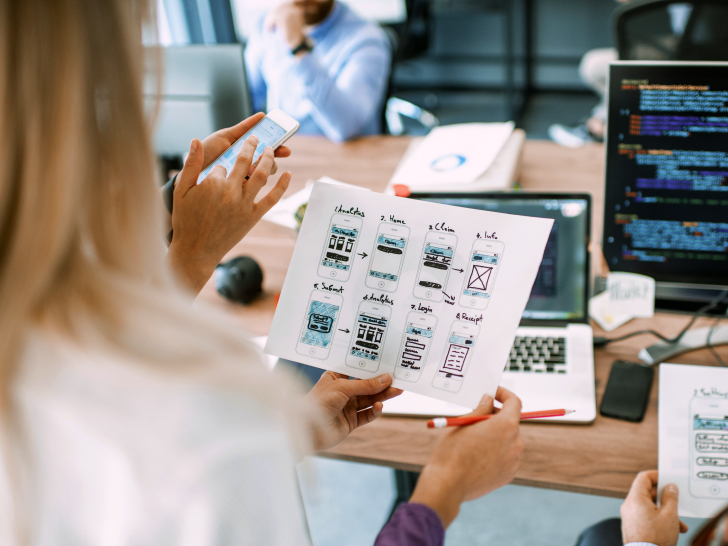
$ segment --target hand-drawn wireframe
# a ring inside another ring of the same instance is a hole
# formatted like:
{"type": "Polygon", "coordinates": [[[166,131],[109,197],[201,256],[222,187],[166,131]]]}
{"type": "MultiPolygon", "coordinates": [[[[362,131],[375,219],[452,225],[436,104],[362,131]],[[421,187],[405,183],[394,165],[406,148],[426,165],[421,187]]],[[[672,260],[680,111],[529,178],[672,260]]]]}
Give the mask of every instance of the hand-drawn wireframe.
{"type": "Polygon", "coordinates": [[[437,318],[433,315],[426,315],[412,310],[406,317],[405,330],[397,358],[394,374],[397,378],[416,383],[420,377],[428,356],[437,324],[437,318]]]}
{"type": "Polygon", "coordinates": [[[392,292],[396,291],[400,277],[400,273],[410,234],[410,229],[405,225],[386,222],[381,222],[378,228],[365,283],[367,287],[392,292]]]}
{"type": "Polygon", "coordinates": [[[296,348],[296,352],[303,355],[323,360],[328,358],[343,303],[343,297],[339,294],[314,290],[311,294],[296,348]]]}
{"type": "Polygon", "coordinates": [[[728,400],[703,397],[696,397],[691,400],[690,409],[691,424],[690,429],[690,494],[694,497],[720,499],[728,499],[728,400]]]}
{"type": "Polygon", "coordinates": [[[345,361],[347,366],[370,372],[376,372],[380,364],[387,331],[390,322],[391,308],[387,305],[369,301],[362,301],[359,306],[357,314],[357,321],[353,329],[352,338],[345,361]]]}
{"type": "Polygon", "coordinates": [[[363,222],[362,218],[355,216],[350,216],[342,214],[333,214],[327,233],[327,238],[319,264],[317,274],[321,277],[334,279],[345,283],[349,278],[356,254],[357,245],[363,222]]]}
{"type": "Polygon", "coordinates": [[[476,239],[473,244],[469,262],[459,300],[459,306],[483,310],[488,306],[499,267],[503,257],[504,247],[503,242],[486,239],[476,239]]]}
{"type": "Polygon", "coordinates": [[[454,234],[429,231],[426,236],[417,277],[413,291],[415,297],[437,302],[443,301],[444,291],[447,285],[457,244],[457,238],[454,234]]]}
{"type": "Polygon", "coordinates": [[[462,386],[474,349],[480,329],[478,325],[468,322],[455,320],[450,327],[450,332],[441,362],[433,380],[433,387],[452,392],[458,392],[462,386]]]}

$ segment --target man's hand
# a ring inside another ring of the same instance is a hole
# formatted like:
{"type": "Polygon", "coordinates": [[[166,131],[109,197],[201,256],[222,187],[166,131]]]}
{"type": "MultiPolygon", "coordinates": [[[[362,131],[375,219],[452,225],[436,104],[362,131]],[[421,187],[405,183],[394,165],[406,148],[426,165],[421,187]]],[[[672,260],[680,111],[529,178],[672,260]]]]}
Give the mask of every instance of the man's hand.
{"type": "Polygon", "coordinates": [[[301,44],[305,37],[304,29],[305,25],[304,11],[299,7],[292,3],[285,3],[270,11],[265,20],[264,24],[264,28],[270,32],[277,31],[281,36],[291,50],[295,48],[301,44]]]}
{"type": "Polygon", "coordinates": [[[663,492],[661,505],[659,509],[655,503],[657,494],[658,470],[639,472],[632,485],[630,491],[620,510],[622,521],[622,528],[623,540],[625,544],[633,542],[645,542],[654,544],[658,546],[674,546],[678,543],[679,534],[687,532],[688,528],[679,518],[677,513],[678,501],[678,490],[676,486],[671,484],[666,486],[663,492]]]}
{"type": "MultiPolygon", "coordinates": [[[[274,152],[267,146],[251,174],[253,156],[259,140],[251,135],[245,142],[230,173],[221,166],[214,167],[208,176],[198,186],[197,179],[204,165],[205,155],[202,144],[196,138],[192,141],[190,152],[183,168],[177,178],[174,190],[174,205],[172,219],[174,234],[168,253],[168,259],[172,268],[183,281],[196,293],[200,291],[224,256],[242,239],[270,208],[280,200],[288,186],[292,175],[288,172],[283,174],[268,194],[256,203],[255,199],[271,174],[274,164],[274,152]]],[[[214,142],[212,148],[223,145],[218,142],[214,142]]]]}
{"type": "MultiPolygon", "coordinates": [[[[520,455],[525,445],[520,435],[521,402],[515,394],[499,386],[495,398],[503,403],[502,407],[493,418],[470,425],[453,428],[446,433],[435,448],[430,459],[421,474],[410,502],[428,505],[439,515],[446,528],[456,517],[462,502],[480,497],[512,481],[520,461],[520,455]]],[[[486,415],[494,412],[493,398],[485,394],[480,404],[470,415],[486,415]]]]}
{"type": "Polygon", "coordinates": [[[314,450],[323,451],[338,444],[357,428],[371,422],[382,414],[383,402],[401,394],[402,390],[390,387],[393,378],[388,374],[365,380],[351,380],[342,374],[326,371],[307,396],[320,413],[324,420],[315,421],[314,430],[314,450]]]}

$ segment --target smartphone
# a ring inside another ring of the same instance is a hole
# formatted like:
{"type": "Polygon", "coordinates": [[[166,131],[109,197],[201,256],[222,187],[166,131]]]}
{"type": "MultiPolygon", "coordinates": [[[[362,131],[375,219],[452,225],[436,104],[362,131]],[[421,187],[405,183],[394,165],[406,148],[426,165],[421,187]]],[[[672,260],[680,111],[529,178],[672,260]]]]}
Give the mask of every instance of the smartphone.
{"type": "Polygon", "coordinates": [[[600,408],[600,413],[605,416],[636,422],[641,422],[646,410],[653,381],[654,371],[652,367],[625,361],[615,361],[612,366],[600,408]]]}
{"type": "Polygon", "coordinates": [[[341,308],[343,304],[343,297],[339,294],[315,290],[311,293],[296,349],[299,354],[325,360],[329,355],[331,346],[336,330],[341,308]]]}
{"type": "Polygon", "coordinates": [[[255,165],[266,147],[270,146],[274,151],[298,131],[300,124],[294,119],[280,109],[275,109],[268,113],[265,117],[233,144],[200,173],[197,181],[198,185],[207,177],[214,166],[223,165],[229,174],[246,139],[251,135],[256,135],[258,139],[258,144],[253,157],[253,165],[255,165]]]}
{"type": "Polygon", "coordinates": [[[490,300],[498,269],[503,256],[504,246],[503,242],[484,239],[476,239],[473,244],[463,286],[459,300],[460,306],[482,310],[486,308],[490,300]]]}
{"type": "Polygon", "coordinates": [[[392,292],[396,291],[400,277],[402,265],[410,233],[409,227],[403,225],[386,222],[381,222],[378,228],[374,246],[371,257],[367,278],[365,283],[367,287],[392,292]]]}
{"type": "Polygon", "coordinates": [[[427,359],[437,323],[437,318],[433,315],[426,315],[412,310],[407,316],[405,324],[405,331],[399,351],[394,373],[395,377],[401,379],[412,382],[418,381],[427,359]]]}
{"type": "Polygon", "coordinates": [[[472,356],[479,332],[479,326],[468,322],[455,320],[452,324],[443,356],[433,381],[433,387],[452,392],[459,392],[472,356]]]}
{"type": "Polygon", "coordinates": [[[391,308],[386,305],[368,301],[362,301],[359,306],[356,317],[356,322],[345,361],[347,366],[370,372],[376,372],[380,364],[387,331],[390,322],[391,308]]]}
{"type": "Polygon", "coordinates": [[[457,237],[453,234],[431,231],[427,233],[419,265],[418,273],[413,292],[415,297],[436,302],[442,301],[444,297],[443,290],[446,288],[457,243],[457,237]]]}
{"type": "Polygon", "coordinates": [[[362,217],[334,214],[328,227],[327,237],[318,267],[318,276],[335,279],[344,282],[349,279],[363,222],[362,217]]]}
{"type": "Polygon", "coordinates": [[[692,496],[697,497],[723,499],[728,499],[728,399],[702,398],[696,397],[691,400],[690,409],[690,444],[691,448],[689,490],[692,496]]]}

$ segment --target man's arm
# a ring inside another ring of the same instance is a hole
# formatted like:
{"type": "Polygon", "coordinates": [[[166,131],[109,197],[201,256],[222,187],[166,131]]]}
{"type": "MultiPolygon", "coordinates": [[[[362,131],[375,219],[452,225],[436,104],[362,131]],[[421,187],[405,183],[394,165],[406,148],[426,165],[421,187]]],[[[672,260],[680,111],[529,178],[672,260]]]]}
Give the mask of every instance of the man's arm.
{"type": "Polygon", "coordinates": [[[302,82],[308,96],[314,107],[311,116],[327,137],[334,141],[342,141],[361,134],[364,127],[377,113],[383,102],[389,74],[391,54],[388,43],[381,38],[373,29],[361,40],[350,46],[349,60],[334,78],[318,60],[316,50],[302,56],[290,72],[291,78],[302,82]]]}

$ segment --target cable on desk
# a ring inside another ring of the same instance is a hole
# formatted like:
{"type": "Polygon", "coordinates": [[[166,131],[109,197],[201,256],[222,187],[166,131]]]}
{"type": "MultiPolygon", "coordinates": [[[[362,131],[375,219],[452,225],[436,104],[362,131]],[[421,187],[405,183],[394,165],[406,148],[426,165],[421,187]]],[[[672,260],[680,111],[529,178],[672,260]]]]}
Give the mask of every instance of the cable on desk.
{"type": "MultiPolygon", "coordinates": [[[[669,338],[654,330],[650,329],[637,331],[615,338],[611,339],[603,337],[594,337],[593,344],[594,347],[602,347],[612,343],[622,341],[640,335],[652,335],[659,338],[666,343],[677,343],[691,327],[697,319],[723,302],[728,295],[728,290],[724,290],[715,298],[709,303],[695,312],[686,326],[673,338],[669,338]]],[[[715,326],[715,324],[709,333],[707,341],[710,348],[710,337],[715,326]]],[[[722,316],[717,320],[721,320],[725,316],[722,316]]],[[[720,362],[723,362],[718,355],[720,362]]]]}
{"type": "Polygon", "coordinates": [[[724,367],[728,367],[726,363],[718,353],[715,349],[714,345],[711,342],[712,335],[714,331],[717,327],[721,320],[723,320],[728,314],[728,308],[725,313],[717,318],[711,326],[708,332],[706,340],[706,345],[713,355],[719,365],[724,367]]]}

